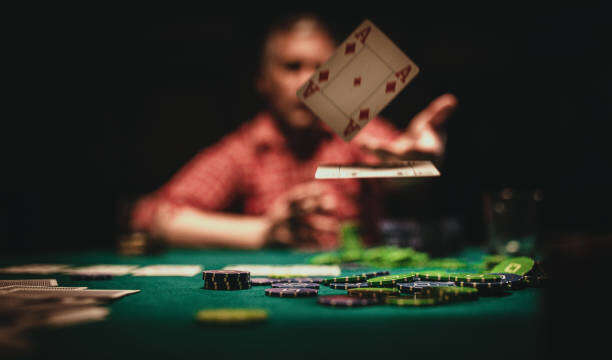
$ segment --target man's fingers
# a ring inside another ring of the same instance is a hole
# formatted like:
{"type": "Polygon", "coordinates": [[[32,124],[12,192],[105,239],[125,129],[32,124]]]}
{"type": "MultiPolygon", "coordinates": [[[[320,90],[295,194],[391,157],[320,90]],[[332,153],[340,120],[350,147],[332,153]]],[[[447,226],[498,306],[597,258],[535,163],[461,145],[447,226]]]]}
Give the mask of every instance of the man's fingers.
{"type": "Polygon", "coordinates": [[[325,213],[329,213],[335,210],[337,206],[337,201],[331,194],[326,194],[321,196],[315,197],[308,197],[301,200],[292,203],[292,213],[296,214],[325,213]]]}
{"type": "Polygon", "coordinates": [[[440,125],[445,122],[445,121],[456,108],[458,104],[457,98],[451,94],[444,94],[435,99],[423,110],[416,115],[411,122],[408,128],[408,133],[415,140],[419,137],[421,132],[429,126],[435,127],[440,125]]]}
{"type": "Polygon", "coordinates": [[[327,215],[315,214],[311,214],[306,216],[305,220],[309,227],[315,231],[320,232],[327,232],[336,233],[339,231],[340,225],[339,221],[334,217],[327,215]]]}

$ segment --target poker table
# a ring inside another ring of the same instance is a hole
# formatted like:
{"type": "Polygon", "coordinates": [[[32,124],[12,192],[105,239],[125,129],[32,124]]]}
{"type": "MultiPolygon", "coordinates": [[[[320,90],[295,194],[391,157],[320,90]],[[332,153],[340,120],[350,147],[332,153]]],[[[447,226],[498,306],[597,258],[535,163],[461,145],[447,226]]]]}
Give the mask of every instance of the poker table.
{"type": "MultiPolygon", "coordinates": [[[[543,289],[531,288],[509,292],[501,296],[480,297],[477,301],[449,304],[433,307],[398,307],[383,305],[355,308],[341,308],[318,305],[315,298],[276,298],[263,295],[266,286],[255,286],[249,290],[231,291],[203,290],[202,274],[191,277],[146,277],[120,276],[101,281],[72,281],[67,275],[41,276],[37,278],[57,278],[60,286],[87,286],[92,289],[141,289],[139,293],[117,300],[109,305],[111,312],[107,320],[56,329],[36,329],[29,335],[35,349],[20,358],[85,358],[89,359],[134,358],[155,359],[184,358],[198,359],[211,358],[328,358],[335,356],[373,357],[390,354],[408,357],[416,355],[455,358],[491,356],[495,358],[526,358],[541,352],[544,341],[543,289]],[[198,324],[193,315],[201,309],[226,307],[263,308],[269,312],[268,322],[243,326],[215,326],[198,324]]],[[[32,256],[0,256],[0,264],[9,265],[42,262],[78,265],[109,264],[200,264],[206,269],[218,269],[231,264],[304,264],[312,254],[285,250],[242,251],[228,250],[171,250],[155,256],[121,256],[105,250],[99,251],[57,253],[32,256]]],[[[465,249],[456,256],[473,263],[478,262],[484,254],[479,248],[465,249]]],[[[346,293],[321,286],[320,295],[346,293]]],[[[382,269],[362,268],[342,272],[348,274],[382,269]]],[[[3,275],[2,278],[28,278],[33,276],[3,275]]],[[[403,269],[385,269],[398,274],[403,269]]]]}

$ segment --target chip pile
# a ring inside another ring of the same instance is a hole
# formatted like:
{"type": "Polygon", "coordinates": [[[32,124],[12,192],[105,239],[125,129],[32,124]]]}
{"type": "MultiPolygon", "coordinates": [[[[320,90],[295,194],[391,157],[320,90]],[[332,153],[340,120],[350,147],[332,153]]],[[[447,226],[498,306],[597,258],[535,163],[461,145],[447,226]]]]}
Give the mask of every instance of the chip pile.
{"type": "Polygon", "coordinates": [[[250,273],[246,271],[228,270],[207,270],[203,271],[204,289],[209,290],[245,290],[251,288],[251,282],[250,273]]]}
{"type": "Polygon", "coordinates": [[[503,270],[503,272],[475,273],[465,273],[441,271],[419,271],[397,274],[391,274],[387,272],[353,275],[326,279],[321,282],[332,289],[347,290],[346,295],[337,295],[320,297],[318,303],[323,305],[348,307],[381,304],[408,307],[432,306],[457,302],[477,300],[481,296],[496,294],[510,290],[518,290],[528,286],[541,286],[547,278],[546,274],[543,270],[540,263],[528,258],[509,258],[499,262],[494,270],[503,270]],[[350,297],[371,301],[353,301],[350,297]]]}

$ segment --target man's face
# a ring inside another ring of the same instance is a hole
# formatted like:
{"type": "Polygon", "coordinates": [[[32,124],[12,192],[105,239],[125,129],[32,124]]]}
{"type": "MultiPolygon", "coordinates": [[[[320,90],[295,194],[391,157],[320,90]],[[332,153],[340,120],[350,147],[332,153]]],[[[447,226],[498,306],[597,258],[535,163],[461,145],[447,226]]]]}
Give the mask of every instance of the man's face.
{"type": "Polygon", "coordinates": [[[278,33],[269,39],[267,46],[267,56],[262,65],[261,74],[257,82],[257,88],[267,99],[274,112],[278,115],[290,126],[297,129],[304,129],[314,125],[316,117],[298,98],[296,94],[299,87],[314,73],[318,66],[324,63],[332,54],[334,50],[334,43],[327,34],[319,31],[295,31],[284,33],[278,33]]]}

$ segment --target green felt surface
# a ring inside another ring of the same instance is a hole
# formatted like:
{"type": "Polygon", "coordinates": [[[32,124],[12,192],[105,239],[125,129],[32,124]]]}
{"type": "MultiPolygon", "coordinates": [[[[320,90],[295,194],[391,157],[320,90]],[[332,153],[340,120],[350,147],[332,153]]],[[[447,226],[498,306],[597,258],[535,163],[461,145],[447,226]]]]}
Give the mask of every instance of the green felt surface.
{"type": "MultiPolygon", "coordinates": [[[[357,308],[337,308],[318,305],[315,298],[272,298],[264,295],[265,286],[254,286],[251,290],[233,291],[218,291],[202,290],[203,282],[200,274],[193,277],[144,277],[122,276],[106,281],[72,281],[66,276],[37,276],[57,278],[61,286],[88,286],[93,289],[141,289],[140,293],[118,300],[110,305],[111,315],[107,321],[80,325],[59,329],[41,329],[30,334],[36,349],[26,358],[145,358],[149,359],[186,358],[240,358],[249,357],[282,358],[282,353],[293,359],[318,357],[325,358],[353,353],[365,358],[410,350],[410,354],[450,355],[454,358],[473,357],[492,352],[499,358],[535,353],[542,342],[541,289],[532,289],[510,292],[504,297],[481,297],[478,301],[423,308],[377,306],[357,308]],[[269,320],[264,324],[242,327],[203,326],[193,321],[197,310],[217,307],[263,308],[269,312],[269,320]]],[[[200,264],[206,269],[218,269],[230,264],[303,264],[311,254],[271,250],[258,252],[221,250],[201,251],[173,250],[158,256],[126,257],[103,251],[12,257],[0,256],[0,266],[38,262],[63,263],[74,265],[113,264],[200,264]]],[[[478,262],[484,254],[476,248],[458,255],[465,261],[478,262]]],[[[322,285],[320,295],[345,294],[346,290],[335,290],[322,285]]],[[[350,271],[343,271],[343,275],[383,269],[363,268],[350,271]]],[[[392,274],[416,269],[390,269],[392,274]]],[[[1,275],[0,278],[24,278],[28,276],[1,275]]]]}

